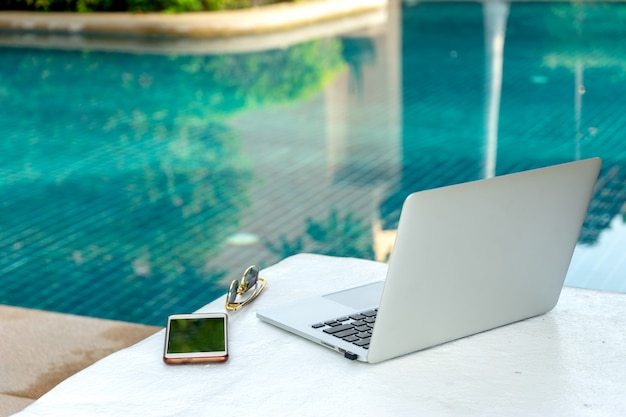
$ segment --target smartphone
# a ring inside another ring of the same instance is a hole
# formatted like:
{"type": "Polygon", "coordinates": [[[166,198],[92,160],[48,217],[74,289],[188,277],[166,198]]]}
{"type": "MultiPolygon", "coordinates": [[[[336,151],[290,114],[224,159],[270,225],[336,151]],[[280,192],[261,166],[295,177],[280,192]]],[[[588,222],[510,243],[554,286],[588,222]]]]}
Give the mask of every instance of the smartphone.
{"type": "Polygon", "coordinates": [[[163,359],[165,363],[171,364],[212,362],[225,362],[228,358],[228,324],[227,315],[223,313],[196,313],[194,314],[179,314],[169,316],[167,321],[163,359]]]}

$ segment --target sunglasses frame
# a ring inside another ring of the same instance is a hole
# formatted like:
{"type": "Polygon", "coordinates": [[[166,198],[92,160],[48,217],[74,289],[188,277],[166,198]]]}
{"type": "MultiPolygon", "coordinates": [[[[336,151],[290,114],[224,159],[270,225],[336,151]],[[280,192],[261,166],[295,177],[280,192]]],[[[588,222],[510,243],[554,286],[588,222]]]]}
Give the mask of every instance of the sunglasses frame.
{"type": "Polygon", "coordinates": [[[265,279],[259,276],[260,268],[256,265],[250,265],[243,273],[241,280],[234,279],[231,283],[226,298],[225,308],[229,311],[236,311],[248,304],[258,297],[265,287],[266,283],[265,279]],[[241,302],[236,302],[237,296],[242,296],[252,289],[253,287],[254,289],[251,295],[241,302]]]}

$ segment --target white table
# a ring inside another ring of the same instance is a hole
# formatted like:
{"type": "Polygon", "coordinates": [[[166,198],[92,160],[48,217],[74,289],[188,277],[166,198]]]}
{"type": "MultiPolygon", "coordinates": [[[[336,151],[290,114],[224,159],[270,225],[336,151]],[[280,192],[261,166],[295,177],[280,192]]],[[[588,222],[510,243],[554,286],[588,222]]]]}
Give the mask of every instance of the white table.
{"type": "MultiPolygon", "coordinates": [[[[387,265],[361,260],[299,254],[261,272],[268,281],[266,291],[254,303],[231,316],[230,325],[231,358],[224,364],[167,366],[162,361],[163,331],[131,347],[111,355],[65,381],[17,415],[21,417],[34,416],[284,416],[288,415],[319,416],[491,416],[626,416],[626,295],[565,288],[556,309],[545,315],[374,365],[347,360],[337,353],[264,323],[256,318],[255,311],[259,307],[381,279],[387,265]]],[[[223,311],[223,297],[202,308],[202,312],[223,311]]]]}

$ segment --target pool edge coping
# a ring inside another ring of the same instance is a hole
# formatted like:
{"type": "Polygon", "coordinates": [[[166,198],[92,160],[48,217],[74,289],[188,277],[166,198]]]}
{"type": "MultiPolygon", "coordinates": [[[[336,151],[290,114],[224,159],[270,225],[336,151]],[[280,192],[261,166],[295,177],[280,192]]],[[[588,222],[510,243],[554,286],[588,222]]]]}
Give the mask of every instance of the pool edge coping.
{"type": "Polygon", "coordinates": [[[275,32],[379,10],[387,6],[388,0],[308,0],[304,2],[281,3],[248,9],[227,11],[182,13],[178,14],[109,12],[87,13],[0,11],[0,30],[25,32],[79,34],[103,34],[149,36],[200,37],[226,37],[275,32]]]}
{"type": "Polygon", "coordinates": [[[188,13],[178,15],[164,14],[99,13],[87,14],[70,13],[0,12],[0,46],[46,48],[72,50],[92,50],[137,53],[168,54],[177,53],[194,54],[232,53],[253,52],[276,48],[283,48],[313,39],[336,36],[355,31],[372,30],[385,24],[389,0],[310,0],[306,2],[288,3],[265,6],[253,9],[224,12],[210,12],[188,13]]]}

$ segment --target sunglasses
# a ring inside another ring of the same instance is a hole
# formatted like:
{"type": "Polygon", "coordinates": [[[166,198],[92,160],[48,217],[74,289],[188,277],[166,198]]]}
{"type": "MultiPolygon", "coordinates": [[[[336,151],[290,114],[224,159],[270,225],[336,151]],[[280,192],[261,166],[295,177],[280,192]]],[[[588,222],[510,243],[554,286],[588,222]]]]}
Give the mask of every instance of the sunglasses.
{"type": "Polygon", "coordinates": [[[246,269],[240,281],[236,279],[232,281],[229,290],[227,294],[225,308],[230,311],[234,311],[239,309],[252,302],[263,290],[266,284],[266,279],[259,277],[260,268],[256,265],[252,265],[246,269]],[[253,292],[246,297],[243,296],[250,291],[251,289],[253,292]],[[239,295],[239,301],[237,300],[239,295]]]}

